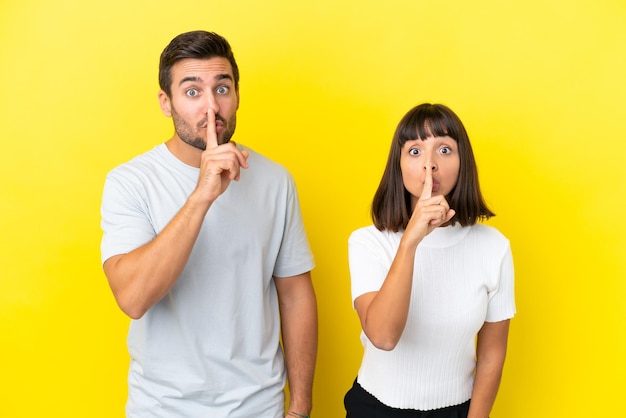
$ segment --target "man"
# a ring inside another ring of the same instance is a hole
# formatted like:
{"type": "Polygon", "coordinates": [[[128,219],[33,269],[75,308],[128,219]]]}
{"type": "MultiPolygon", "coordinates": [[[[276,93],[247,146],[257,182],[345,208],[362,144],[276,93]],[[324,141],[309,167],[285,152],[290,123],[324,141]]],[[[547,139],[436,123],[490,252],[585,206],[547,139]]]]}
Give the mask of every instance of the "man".
{"type": "Polygon", "coordinates": [[[131,358],[127,417],[258,417],[307,416],[312,406],[312,384],[317,346],[317,319],[316,302],[309,272],[315,266],[302,223],[297,193],[292,177],[284,168],[249,149],[230,140],[234,133],[239,102],[239,71],[228,41],[213,32],[195,31],[176,36],[161,54],[159,76],[159,103],[164,114],[173,119],[175,130],[173,138],[111,171],[106,178],[102,204],[102,258],[104,271],[119,307],[132,319],[127,342],[131,358]],[[284,413],[285,367],[290,393],[289,409],[284,413]],[[280,346],[281,331],[284,350],[280,346]]]}

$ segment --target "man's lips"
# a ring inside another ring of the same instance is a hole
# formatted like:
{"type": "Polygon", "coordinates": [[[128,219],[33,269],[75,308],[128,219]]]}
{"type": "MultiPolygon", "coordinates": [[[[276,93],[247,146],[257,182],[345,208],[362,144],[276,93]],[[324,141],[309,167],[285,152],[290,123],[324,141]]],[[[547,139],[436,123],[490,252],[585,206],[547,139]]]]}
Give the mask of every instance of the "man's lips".
{"type": "MultiPolygon", "coordinates": [[[[215,125],[216,129],[216,131],[220,131],[224,129],[224,123],[221,121],[216,121],[215,125]]],[[[203,129],[203,130],[208,128],[208,123],[205,123],[200,126],[200,128],[203,129]]]]}

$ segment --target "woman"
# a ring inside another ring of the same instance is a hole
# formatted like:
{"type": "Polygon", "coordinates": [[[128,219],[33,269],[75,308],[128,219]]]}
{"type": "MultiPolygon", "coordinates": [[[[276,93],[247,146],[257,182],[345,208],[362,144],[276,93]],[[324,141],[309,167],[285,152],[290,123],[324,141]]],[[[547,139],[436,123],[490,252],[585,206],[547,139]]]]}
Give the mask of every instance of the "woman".
{"type": "Polygon", "coordinates": [[[348,418],[390,417],[487,418],[496,398],[505,358],[510,318],[515,314],[513,261],[508,240],[494,228],[477,222],[495,215],[485,204],[480,191],[475,160],[466,130],[457,115],[447,107],[439,104],[421,104],[408,112],[400,122],[394,135],[386,167],[372,204],[373,225],[354,231],[349,240],[349,257],[353,302],[361,323],[364,354],[357,378],[344,400],[348,418]]]}

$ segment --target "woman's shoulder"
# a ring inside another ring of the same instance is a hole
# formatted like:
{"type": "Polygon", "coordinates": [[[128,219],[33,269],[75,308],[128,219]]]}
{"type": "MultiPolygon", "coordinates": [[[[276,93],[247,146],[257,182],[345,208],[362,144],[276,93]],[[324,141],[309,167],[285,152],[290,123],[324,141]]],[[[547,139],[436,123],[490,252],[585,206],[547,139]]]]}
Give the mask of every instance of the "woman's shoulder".
{"type": "Polygon", "coordinates": [[[375,225],[370,225],[362,227],[355,230],[350,234],[349,241],[396,241],[400,239],[402,235],[402,232],[394,232],[386,230],[380,230],[375,227],[375,225]]]}
{"type": "Polygon", "coordinates": [[[493,226],[480,223],[471,226],[470,233],[476,236],[480,239],[486,240],[494,243],[507,244],[508,246],[509,240],[503,233],[493,226]]]}

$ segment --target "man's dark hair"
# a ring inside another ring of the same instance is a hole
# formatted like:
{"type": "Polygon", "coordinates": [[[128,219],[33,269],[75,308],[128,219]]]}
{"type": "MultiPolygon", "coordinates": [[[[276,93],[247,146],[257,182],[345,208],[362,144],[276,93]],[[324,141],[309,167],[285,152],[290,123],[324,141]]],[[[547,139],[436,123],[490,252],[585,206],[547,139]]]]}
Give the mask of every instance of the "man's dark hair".
{"type": "Polygon", "coordinates": [[[171,96],[171,82],[172,84],[171,72],[172,68],[178,61],[189,58],[198,59],[209,59],[215,57],[222,57],[228,59],[231,65],[234,79],[235,89],[238,89],[239,81],[239,70],[229,43],[225,38],[213,32],[201,31],[191,31],[176,36],[163,51],[160,56],[159,73],[159,84],[161,89],[169,96],[171,96]]]}

